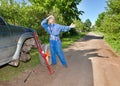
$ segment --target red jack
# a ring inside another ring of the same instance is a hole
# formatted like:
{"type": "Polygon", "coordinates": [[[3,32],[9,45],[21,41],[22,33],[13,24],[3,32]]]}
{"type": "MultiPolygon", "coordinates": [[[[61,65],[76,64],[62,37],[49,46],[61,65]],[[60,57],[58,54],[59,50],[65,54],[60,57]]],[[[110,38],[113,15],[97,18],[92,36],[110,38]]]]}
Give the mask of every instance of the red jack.
{"type": "Polygon", "coordinates": [[[41,44],[38,37],[37,32],[34,32],[34,36],[37,46],[39,53],[43,58],[45,62],[47,67],[50,74],[53,74],[55,72],[51,69],[50,65],[49,65],[46,57],[49,55],[49,52],[45,53],[41,52],[43,51],[41,45],[41,44]]]}

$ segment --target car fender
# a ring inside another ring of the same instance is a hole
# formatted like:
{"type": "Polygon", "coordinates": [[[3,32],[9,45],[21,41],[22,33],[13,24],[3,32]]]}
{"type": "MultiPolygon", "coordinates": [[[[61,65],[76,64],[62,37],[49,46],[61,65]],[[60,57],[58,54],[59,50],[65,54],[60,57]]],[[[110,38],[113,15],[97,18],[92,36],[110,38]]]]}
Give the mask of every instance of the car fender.
{"type": "Polygon", "coordinates": [[[19,59],[20,55],[21,49],[26,39],[33,38],[34,37],[32,32],[29,32],[22,34],[19,39],[17,45],[17,47],[15,53],[12,58],[12,60],[16,60],[19,59]]]}

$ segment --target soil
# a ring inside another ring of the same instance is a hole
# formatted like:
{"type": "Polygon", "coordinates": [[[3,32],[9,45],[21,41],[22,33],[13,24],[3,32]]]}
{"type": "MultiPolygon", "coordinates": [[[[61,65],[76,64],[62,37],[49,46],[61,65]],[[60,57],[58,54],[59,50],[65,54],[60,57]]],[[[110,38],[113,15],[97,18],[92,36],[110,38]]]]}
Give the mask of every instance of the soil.
{"type": "Polygon", "coordinates": [[[68,63],[68,68],[63,67],[60,62],[59,59],[57,65],[53,66],[51,66],[52,68],[55,72],[54,74],[50,75],[46,67],[41,65],[41,64],[36,67],[32,70],[27,70],[22,73],[18,76],[12,80],[8,81],[0,82],[0,86],[120,86],[120,56],[101,38],[104,38],[91,32],[83,38],[74,43],[70,46],[68,48],[64,49],[65,56],[68,63]],[[26,78],[31,71],[33,71],[32,72],[27,81],[24,83],[25,78],[26,78]]]}

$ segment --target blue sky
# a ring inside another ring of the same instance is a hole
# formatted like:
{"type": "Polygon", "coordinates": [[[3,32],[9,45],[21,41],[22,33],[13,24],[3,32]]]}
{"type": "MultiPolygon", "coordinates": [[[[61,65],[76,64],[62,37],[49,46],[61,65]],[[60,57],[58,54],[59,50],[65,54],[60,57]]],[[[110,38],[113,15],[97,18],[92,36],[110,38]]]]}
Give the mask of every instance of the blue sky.
{"type": "Polygon", "coordinates": [[[82,0],[80,4],[78,5],[78,9],[81,10],[83,10],[85,13],[81,16],[82,15],[78,16],[82,19],[83,23],[86,19],[90,19],[93,24],[95,23],[96,19],[97,19],[99,14],[104,11],[105,11],[105,7],[108,6],[106,4],[106,0],[82,0]]]}

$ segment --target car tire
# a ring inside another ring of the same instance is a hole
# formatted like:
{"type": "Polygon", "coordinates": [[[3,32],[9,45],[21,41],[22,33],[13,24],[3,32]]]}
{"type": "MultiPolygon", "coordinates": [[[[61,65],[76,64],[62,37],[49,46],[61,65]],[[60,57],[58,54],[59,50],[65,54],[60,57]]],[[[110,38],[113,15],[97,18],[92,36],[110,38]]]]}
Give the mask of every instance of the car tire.
{"type": "MultiPolygon", "coordinates": [[[[48,44],[43,44],[42,47],[42,49],[44,53],[49,52],[50,56],[47,57],[48,64],[51,65],[52,64],[51,60],[50,47],[48,44]]],[[[45,66],[46,64],[44,59],[39,53],[40,63],[45,66]]]]}

